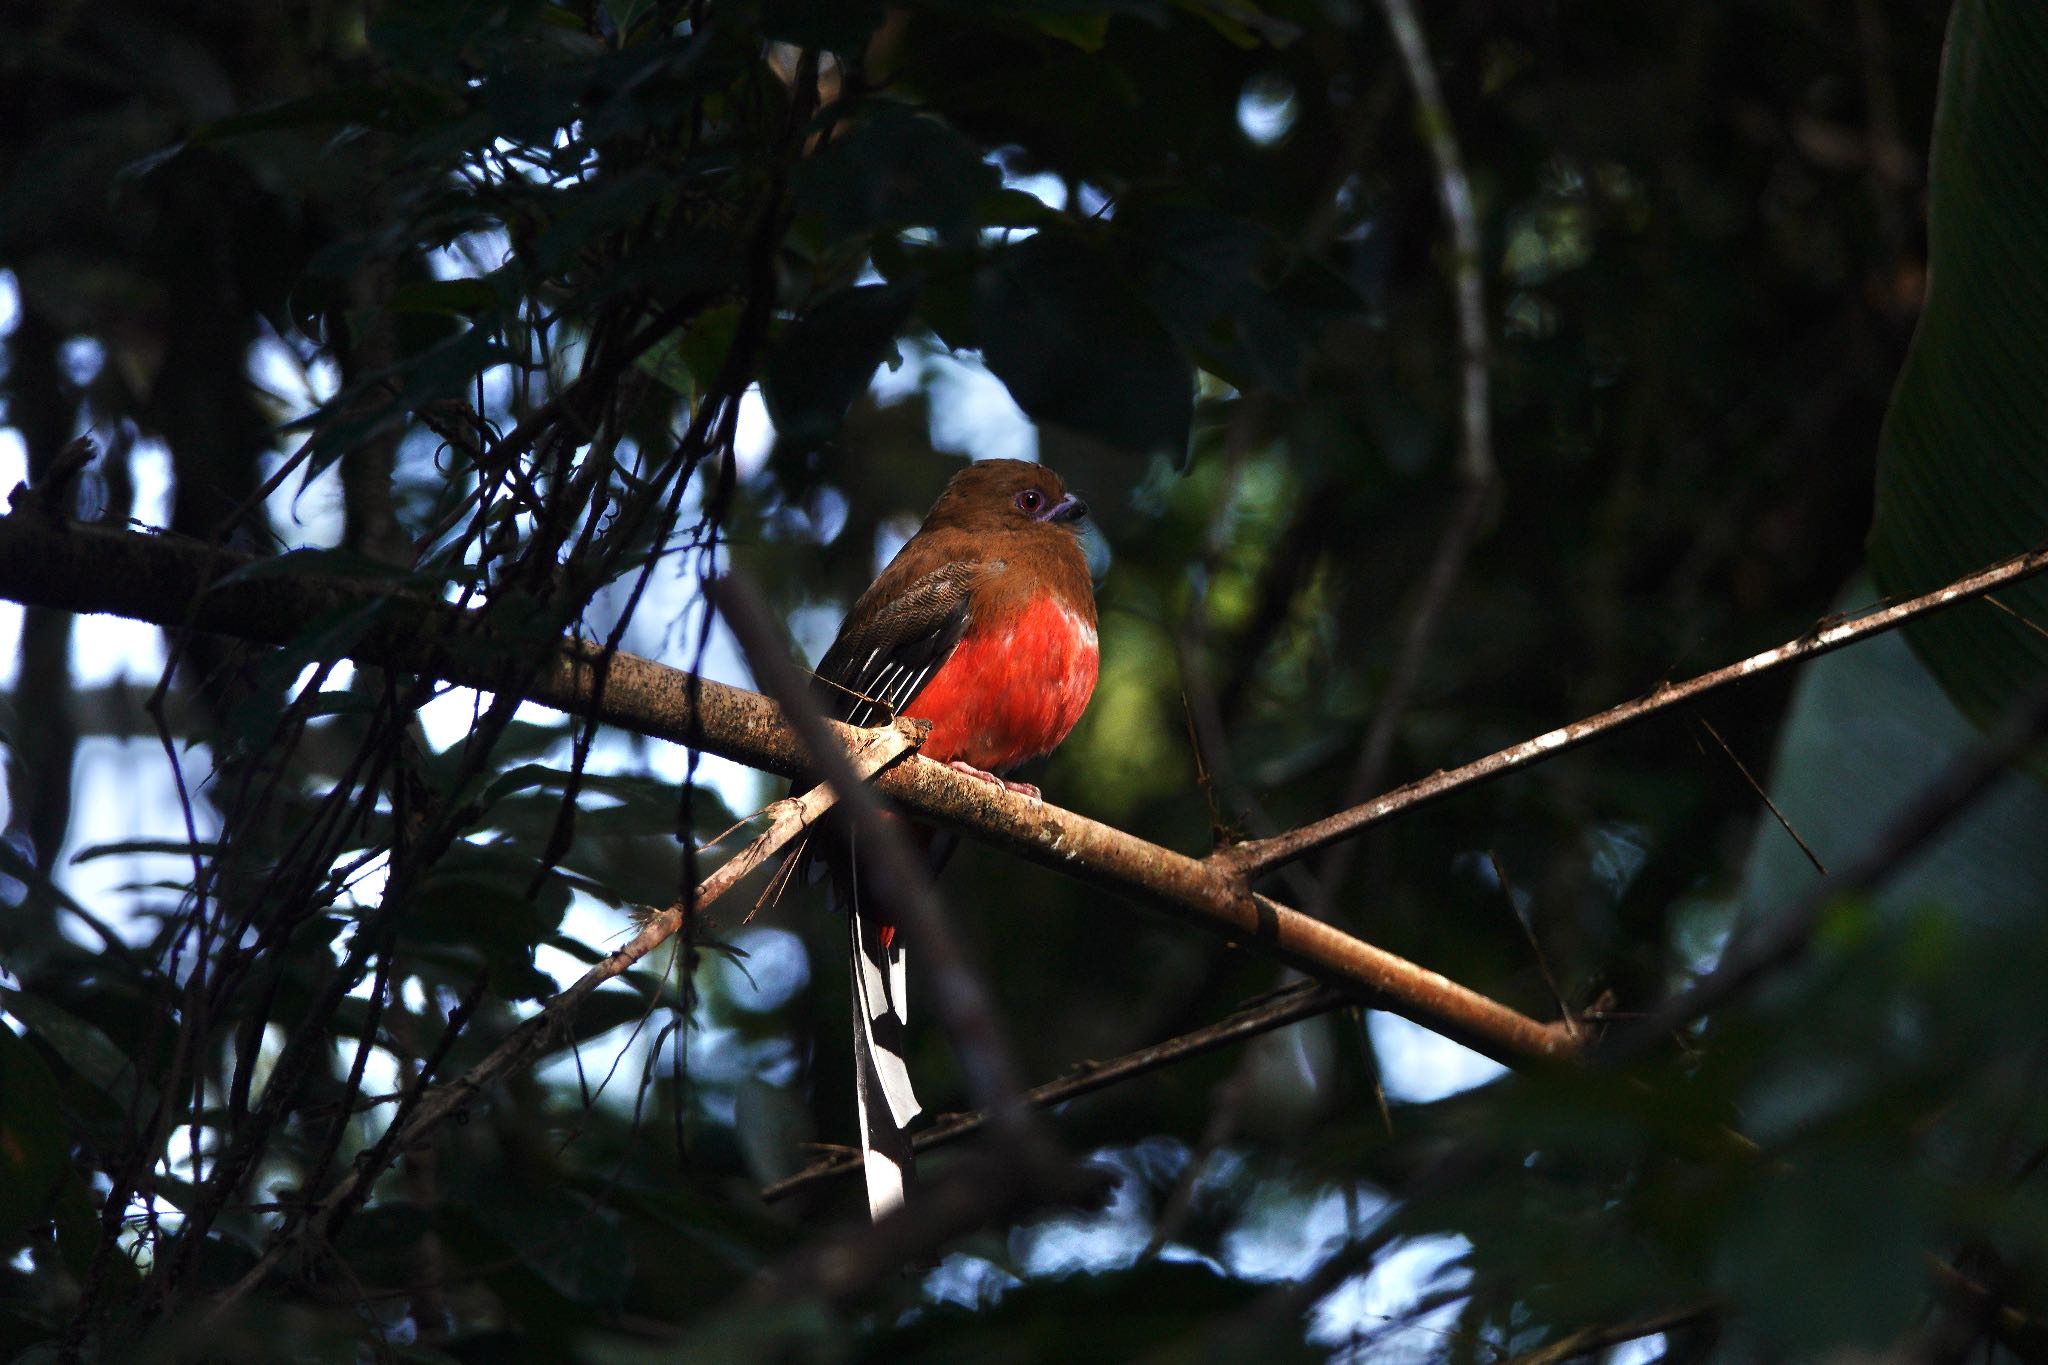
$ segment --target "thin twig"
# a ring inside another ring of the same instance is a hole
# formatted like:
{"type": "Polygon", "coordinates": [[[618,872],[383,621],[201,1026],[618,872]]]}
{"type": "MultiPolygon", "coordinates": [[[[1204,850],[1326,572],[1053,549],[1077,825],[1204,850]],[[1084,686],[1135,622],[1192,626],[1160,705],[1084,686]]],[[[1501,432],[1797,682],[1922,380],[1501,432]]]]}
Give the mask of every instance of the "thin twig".
{"type": "Polygon", "coordinates": [[[2029,617],[2006,604],[1995,595],[1986,593],[1984,600],[2020,623],[2023,627],[2037,635],[2048,638],[2048,631],[2029,617]]]}
{"type": "MultiPolygon", "coordinates": [[[[1288,1025],[1357,1003],[1357,997],[1327,986],[1304,983],[1272,995],[1248,1001],[1222,1021],[1102,1063],[1082,1063],[1069,1075],[1026,1091],[1025,1102],[1037,1108],[1050,1107],[1288,1025]]],[[[773,1202],[816,1184],[856,1173],[862,1166],[857,1153],[833,1155],[761,1190],[763,1200],[773,1202]]],[[[914,1136],[913,1149],[919,1153],[969,1137],[986,1125],[986,1113],[977,1111],[943,1117],[914,1136]]]]}
{"type": "Polygon", "coordinates": [[[1703,715],[1694,717],[1721,750],[1756,796],[1760,799],[1784,830],[1821,875],[1827,876],[1827,867],[1799,833],[1765,788],[1759,783],[1714,726],[1703,715]]]}

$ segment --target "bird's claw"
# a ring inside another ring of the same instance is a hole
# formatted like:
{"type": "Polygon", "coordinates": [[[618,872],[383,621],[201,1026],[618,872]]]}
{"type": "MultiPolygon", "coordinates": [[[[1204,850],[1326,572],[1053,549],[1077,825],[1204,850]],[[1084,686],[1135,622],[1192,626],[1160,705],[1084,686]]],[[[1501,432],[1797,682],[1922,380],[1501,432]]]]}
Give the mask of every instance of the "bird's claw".
{"type": "Polygon", "coordinates": [[[972,765],[962,760],[952,760],[946,766],[965,775],[1001,786],[1005,789],[1033,800],[1042,799],[1041,789],[1034,784],[1013,781],[972,765]]]}

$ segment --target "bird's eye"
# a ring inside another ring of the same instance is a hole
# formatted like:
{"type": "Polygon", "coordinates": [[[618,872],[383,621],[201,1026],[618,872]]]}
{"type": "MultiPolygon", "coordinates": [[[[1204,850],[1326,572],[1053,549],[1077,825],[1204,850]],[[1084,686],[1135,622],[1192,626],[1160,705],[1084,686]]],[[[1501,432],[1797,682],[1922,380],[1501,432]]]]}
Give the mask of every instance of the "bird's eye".
{"type": "Polygon", "coordinates": [[[1035,515],[1044,505],[1044,495],[1037,489],[1027,489],[1016,495],[1015,506],[1028,515],[1035,515]]]}

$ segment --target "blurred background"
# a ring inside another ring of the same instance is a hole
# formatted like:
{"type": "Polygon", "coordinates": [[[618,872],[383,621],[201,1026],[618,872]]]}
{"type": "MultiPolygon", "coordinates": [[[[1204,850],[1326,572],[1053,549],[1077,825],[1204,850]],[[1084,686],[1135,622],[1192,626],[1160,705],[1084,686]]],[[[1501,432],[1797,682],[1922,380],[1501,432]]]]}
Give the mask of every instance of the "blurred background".
{"type": "MultiPolygon", "coordinates": [[[[749,685],[700,584],[730,564],[754,575],[807,661],[963,460],[1042,459],[1090,501],[1104,671],[1088,716],[1033,779],[1053,802],[1191,854],[1283,830],[2039,541],[2038,418],[2038,153],[2025,138],[2038,24],[1995,0],[1967,5],[1942,120],[1955,172],[1928,175],[1949,5],[1928,0],[1428,5],[1418,32],[1441,93],[1421,100],[1391,29],[1405,3],[1027,0],[1004,4],[319,2],[309,6],[108,4],[0,17],[0,485],[40,479],[80,433],[100,452],[63,498],[80,520],[170,530],[324,575],[365,575],[749,685]],[[1458,283],[1477,286],[1488,442],[1464,419],[1458,283]],[[1899,378],[1929,296],[1930,211],[1951,322],[1899,378]],[[1476,252],[1461,252],[1443,208],[1445,142],[1475,210],[1476,252]]],[[[763,1266],[863,1214],[855,1183],[822,1181],[769,1205],[756,1192],[854,1134],[841,928],[814,887],[745,915],[737,896],[695,940],[600,991],[548,1054],[403,1163],[378,1144],[396,1096],[467,1067],[700,872],[698,848],[783,791],[761,773],[492,695],[350,665],[333,621],[279,651],[0,602],[7,766],[0,1076],[29,1194],[0,1198],[0,1349],[191,1349],[198,1305],[242,1278],[354,1160],[376,1178],[335,1238],[287,1260],[203,1329],[223,1356],[445,1359],[1116,1359],[1254,1348],[1310,1358],[1502,1360],[1560,1342],[1628,1361],[2042,1341],[2040,1027],[2041,791],[2018,771],[1828,924],[1821,948],[1622,1081],[1507,1073],[1411,1022],[1372,1009],[1334,1012],[1060,1107],[1053,1129],[1119,1179],[1105,1208],[1031,1212],[938,1245],[926,1269],[804,1314],[740,1311],[763,1266]]],[[[1602,1026],[1646,1011],[1878,838],[1886,817],[2040,675],[2025,593],[1954,625],[1770,675],[1278,869],[1273,895],[1532,1015],[1602,1026]]],[[[968,842],[940,887],[1032,1081],[1195,1029],[1294,979],[1273,963],[968,842]]],[[[942,1033],[918,1028],[910,1065],[932,1112],[970,1103],[942,1033]]]]}

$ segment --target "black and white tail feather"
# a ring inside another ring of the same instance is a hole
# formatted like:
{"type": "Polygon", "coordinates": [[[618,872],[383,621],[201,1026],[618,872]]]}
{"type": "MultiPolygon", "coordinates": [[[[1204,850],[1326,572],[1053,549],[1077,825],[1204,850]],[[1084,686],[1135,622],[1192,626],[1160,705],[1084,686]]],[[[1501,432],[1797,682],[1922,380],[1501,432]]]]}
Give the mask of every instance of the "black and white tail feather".
{"type": "Polygon", "coordinates": [[[903,937],[893,934],[886,945],[875,906],[863,913],[858,875],[847,878],[847,915],[857,1102],[865,1183],[871,1217],[878,1220],[902,1204],[914,1175],[912,1142],[907,1126],[922,1112],[907,1069],[907,976],[903,937]]]}

